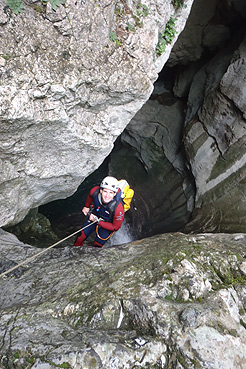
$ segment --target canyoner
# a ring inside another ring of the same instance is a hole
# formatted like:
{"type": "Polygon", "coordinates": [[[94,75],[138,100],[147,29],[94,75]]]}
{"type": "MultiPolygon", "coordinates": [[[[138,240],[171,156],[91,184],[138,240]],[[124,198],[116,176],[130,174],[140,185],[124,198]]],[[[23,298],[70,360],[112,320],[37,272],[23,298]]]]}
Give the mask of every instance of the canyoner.
{"type": "Polygon", "coordinates": [[[114,233],[119,230],[123,222],[125,212],[130,209],[130,205],[134,194],[134,190],[130,188],[128,183],[125,179],[118,181],[115,177],[107,176],[101,182],[100,186],[96,186],[91,189],[88,195],[81,213],[87,216],[87,220],[83,224],[82,228],[87,227],[79,233],[75,241],[74,246],[83,246],[85,240],[95,231],[96,235],[93,245],[95,247],[102,247],[114,233]]]}
{"type": "Polygon", "coordinates": [[[0,274],[0,278],[4,276],[9,276],[12,272],[35,259],[65,241],[78,234],[74,246],[82,246],[86,238],[96,230],[96,239],[93,246],[98,247],[102,247],[115,231],[117,231],[121,226],[123,222],[125,212],[130,209],[130,206],[134,193],[126,180],[122,180],[118,181],[116,178],[107,176],[101,183],[100,186],[93,187],[88,196],[86,201],[85,206],[82,210],[83,213],[88,216],[88,219],[79,230],[76,231],[57,242],[8,269],[4,271],[0,274]]]}

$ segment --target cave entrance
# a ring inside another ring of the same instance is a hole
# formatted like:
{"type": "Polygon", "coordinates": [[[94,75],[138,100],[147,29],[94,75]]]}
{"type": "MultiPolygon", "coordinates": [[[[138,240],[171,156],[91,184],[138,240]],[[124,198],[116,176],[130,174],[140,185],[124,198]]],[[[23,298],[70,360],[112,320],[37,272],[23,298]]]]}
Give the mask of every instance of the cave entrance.
{"type": "MultiPolygon", "coordinates": [[[[181,35],[190,47],[188,53],[178,56],[182,47],[182,42],[176,42],[167,66],[162,70],[155,84],[155,89],[149,100],[135,116],[115,143],[113,151],[100,167],[85,180],[74,195],[64,200],[58,200],[40,207],[38,211],[32,211],[27,217],[34,219],[33,215],[48,218],[54,231],[54,238],[66,236],[80,227],[83,220],[81,212],[85,198],[90,188],[94,185],[99,184],[102,178],[110,173],[120,179],[125,177],[135,191],[132,209],[127,216],[134,239],[144,238],[155,234],[182,230],[189,221],[194,207],[195,189],[194,181],[185,157],[182,140],[185,121],[189,121],[197,112],[202,103],[203,97],[187,118],[187,103],[190,87],[196,72],[217,54],[233,54],[245,35],[245,16],[240,15],[240,8],[245,9],[243,1],[230,4],[221,0],[217,2],[215,13],[207,14],[207,3],[203,0],[195,1],[193,9],[184,31],[181,35]],[[202,37],[197,46],[185,33],[191,36],[198,36],[197,32],[191,32],[194,25],[199,27],[202,37]],[[197,21],[197,17],[204,12],[209,17],[203,25],[197,21]]],[[[28,221],[24,221],[10,230],[22,240],[33,245],[40,245],[39,237],[39,225],[28,226],[28,221]]],[[[47,231],[48,237],[52,240],[52,234],[47,231]]],[[[190,107],[193,101],[189,101],[190,107]]]]}
{"type": "MultiPolygon", "coordinates": [[[[98,169],[85,179],[74,194],[66,199],[53,201],[30,212],[26,219],[10,230],[22,241],[38,247],[47,247],[52,243],[69,235],[81,228],[85,218],[81,211],[88,193],[93,186],[98,185],[105,176],[112,175],[119,179],[126,179],[135,192],[130,210],[126,214],[122,228],[110,240],[110,244],[119,244],[165,232],[179,231],[190,219],[192,208],[186,205],[191,204],[194,197],[194,185],[190,174],[185,165],[184,155],[182,143],[183,125],[185,102],[174,97],[172,90],[175,79],[175,68],[166,67],[160,74],[159,78],[156,82],[154,91],[149,100],[136,115],[116,141],[113,150],[98,169]]],[[[75,237],[66,243],[72,245],[75,237]]]]}

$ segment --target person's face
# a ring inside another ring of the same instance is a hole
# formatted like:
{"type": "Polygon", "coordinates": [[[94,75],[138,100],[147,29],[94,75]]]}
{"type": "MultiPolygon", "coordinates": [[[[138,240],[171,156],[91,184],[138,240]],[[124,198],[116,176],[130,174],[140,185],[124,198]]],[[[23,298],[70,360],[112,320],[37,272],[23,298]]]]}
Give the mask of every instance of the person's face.
{"type": "Polygon", "coordinates": [[[112,200],[116,194],[116,193],[108,189],[100,189],[100,191],[102,198],[102,202],[106,204],[110,202],[111,200],[112,202],[112,200]]]}

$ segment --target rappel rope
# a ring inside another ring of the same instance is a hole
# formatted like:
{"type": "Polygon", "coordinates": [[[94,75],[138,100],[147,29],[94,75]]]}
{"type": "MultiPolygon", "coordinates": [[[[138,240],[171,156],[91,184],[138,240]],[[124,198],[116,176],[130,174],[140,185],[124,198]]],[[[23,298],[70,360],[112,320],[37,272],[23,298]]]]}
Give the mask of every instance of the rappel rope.
{"type": "Polygon", "coordinates": [[[1,274],[0,273],[0,278],[5,275],[11,272],[24,264],[31,261],[37,257],[38,256],[46,252],[52,248],[59,244],[83,230],[93,224],[97,222],[98,222],[99,219],[97,219],[86,226],[76,231],[75,232],[52,245],[38,253],[30,257],[22,262],[18,264],[6,271],[1,274]]]}

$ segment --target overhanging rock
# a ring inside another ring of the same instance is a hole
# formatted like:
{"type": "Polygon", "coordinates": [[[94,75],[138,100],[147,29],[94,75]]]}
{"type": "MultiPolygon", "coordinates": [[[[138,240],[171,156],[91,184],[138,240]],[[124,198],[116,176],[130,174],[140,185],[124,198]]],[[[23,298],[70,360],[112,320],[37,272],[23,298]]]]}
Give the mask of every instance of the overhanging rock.
{"type": "Polygon", "coordinates": [[[0,111],[1,131],[0,226],[14,224],[22,220],[30,209],[59,198],[65,198],[72,194],[83,180],[99,166],[112,149],[113,143],[131,119],[149,97],[153,88],[153,83],[166,61],[173,45],[184,26],[192,4],[192,0],[186,1],[186,7],[175,9],[169,0],[147,1],[145,5],[140,2],[103,0],[99,1],[73,2],[68,0],[65,7],[60,6],[55,13],[50,6],[37,5],[34,1],[25,6],[25,11],[17,16],[9,11],[5,12],[5,2],[1,1],[0,13],[1,25],[0,67],[1,73],[0,94],[1,104],[0,111]],[[175,16],[175,34],[172,42],[158,59],[155,53],[159,32],[164,32],[165,27],[171,16],[175,16]]]}

